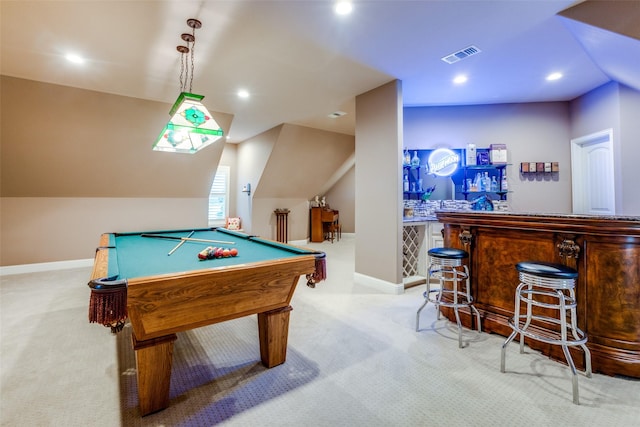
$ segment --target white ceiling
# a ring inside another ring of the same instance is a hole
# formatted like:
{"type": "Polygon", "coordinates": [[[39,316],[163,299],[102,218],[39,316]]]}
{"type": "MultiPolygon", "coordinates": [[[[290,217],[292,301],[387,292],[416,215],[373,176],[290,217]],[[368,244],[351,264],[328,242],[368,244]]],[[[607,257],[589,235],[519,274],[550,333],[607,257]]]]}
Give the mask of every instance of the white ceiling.
{"type": "MultiPolygon", "coordinates": [[[[1,0],[1,74],[11,76],[151,100],[173,103],[179,92],[180,55],[175,46],[184,44],[179,35],[191,32],[185,21],[189,18],[201,19],[203,28],[196,30],[194,92],[205,95],[204,103],[211,110],[235,115],[230,132],[231,142],[242,141],[282,123],[291,123],[354,134],[355,96],[397,78],[403,81],[403,97],[405,106],[426,106],[570,100],[613,79],[640,90],[640,41],[555,15],[578,2],[570,0],[426,0],[354,0],[354,10],[350,16],[335,16],[332,0],[237,0],[229,1],[157,0],[63,1],[1,0]],[[452,65],[441,61],[442,57],[471,45],[477,46],[482,52],[452,65]],[[63,58],[70,51],[87,57],[85,65],[74,65],[63,58]],[[470,76],[466,85],[455,87],[450,80],[461,72],[470,76]],[[550,83],[543,79],[551,71],[561,71],[566,78],[550,83]],[[240,87],[251,91],[251,98],[244,100],[235,95],[240,87]],[[326,116],[339,109],[349,114],[336,120],[326,116]]],[[[632,17],[638,26],[639,13],[632,17]]]]}

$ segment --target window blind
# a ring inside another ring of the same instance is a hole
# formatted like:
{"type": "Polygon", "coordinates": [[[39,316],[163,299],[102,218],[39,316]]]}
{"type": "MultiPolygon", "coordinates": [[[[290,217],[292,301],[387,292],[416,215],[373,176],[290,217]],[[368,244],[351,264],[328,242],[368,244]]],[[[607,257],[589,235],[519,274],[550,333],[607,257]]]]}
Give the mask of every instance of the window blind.
{"type": "Polygon", "coordinates": [[[210,227],[219,226],[224,226],[226,218],[228,214],[229,184],[229,166],[219,166],[216,172],[211,188],[209,196],[208,217],[208,223],[210,227]]]}

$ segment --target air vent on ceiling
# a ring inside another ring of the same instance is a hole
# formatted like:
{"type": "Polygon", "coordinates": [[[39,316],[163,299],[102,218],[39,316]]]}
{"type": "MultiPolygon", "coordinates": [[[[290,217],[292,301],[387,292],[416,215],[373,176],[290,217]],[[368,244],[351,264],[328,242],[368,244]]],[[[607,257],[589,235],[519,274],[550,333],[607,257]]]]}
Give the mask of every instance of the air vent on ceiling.
{"type": "Polygon", "coordinates": [[[476,54],[482,51],[474,45],[468,47],[441,58],[444,61],[450,64],[452,64],[468,57],[476,54]]]}

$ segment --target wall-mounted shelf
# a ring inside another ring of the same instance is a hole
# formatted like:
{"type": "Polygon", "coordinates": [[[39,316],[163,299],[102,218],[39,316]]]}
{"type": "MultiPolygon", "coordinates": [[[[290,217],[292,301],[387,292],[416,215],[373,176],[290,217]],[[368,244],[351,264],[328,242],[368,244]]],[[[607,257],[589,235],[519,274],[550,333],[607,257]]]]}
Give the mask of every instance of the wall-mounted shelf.
{"type": "Polygon", "coordinates": [[[559,172],[559,162],[522,162],[520,165],[520,172],[524,174],[535,173],[555,173],[559,172]]]}
{"type": "Polygon", "coordinates": [[[462,190],[459,194],[463,196],[465,200],[469,200],[469,196],[493,195],[497,196],[500,200],[506,200],[507,198],[508,191],[505,187],[506,175],[506,167],[510,165],[504,163],[497,164],[477,165],[469,165],[462,168],[463,172],[462,190]],[[474,181],[477,174],[480,173],[482,176],[486,171],[490,178],[495,177],[497,182],[498,187],[498,191],[482,190],[471,191],[468,187],[468,180],[474,181]]]}
{"type": "Polygon", "coordinates": [[[509,164],[501,163],[502,164],[498,164],[476,165],[468,165],[463,167],[464,169],[473,170],[483,170],[503,169],[510,165],[509,164]]]}
{"type": "Polygon", "coordinates": [[[462,194],[464,194],[466,200],[466,196],[476,194],[480,195],[485,194],[494,194],[499,195],[501,200],[505,200],[508,193],[508,191],[463,191],[462,194]]]}

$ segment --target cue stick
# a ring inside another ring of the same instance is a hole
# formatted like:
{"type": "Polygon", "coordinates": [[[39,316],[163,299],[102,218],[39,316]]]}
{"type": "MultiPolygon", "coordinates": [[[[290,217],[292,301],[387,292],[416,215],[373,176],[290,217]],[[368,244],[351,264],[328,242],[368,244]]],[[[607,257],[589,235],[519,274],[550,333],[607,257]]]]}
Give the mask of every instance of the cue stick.
{"type": "MultiPolygon", "coordinates": [[[[176,250],[186,242],[186,240],[181,240],[172,250],[168,252],[168,256],[172,255],[176,250]]],[[[194,230],[187,236],[188,238],[192,236],[195,232],[195,230],[194,230]]]]}
{"type": "Polygon", "coordinates": [[[212,243],[235,244],[235,242],[225,241],[212,240],[204,239],[192,238],[172,236],[166,236],[154,234],[141,234],[141,237],[161,238],[168,239],[179,240],[190,241],[201,242],[212,243]]]}

